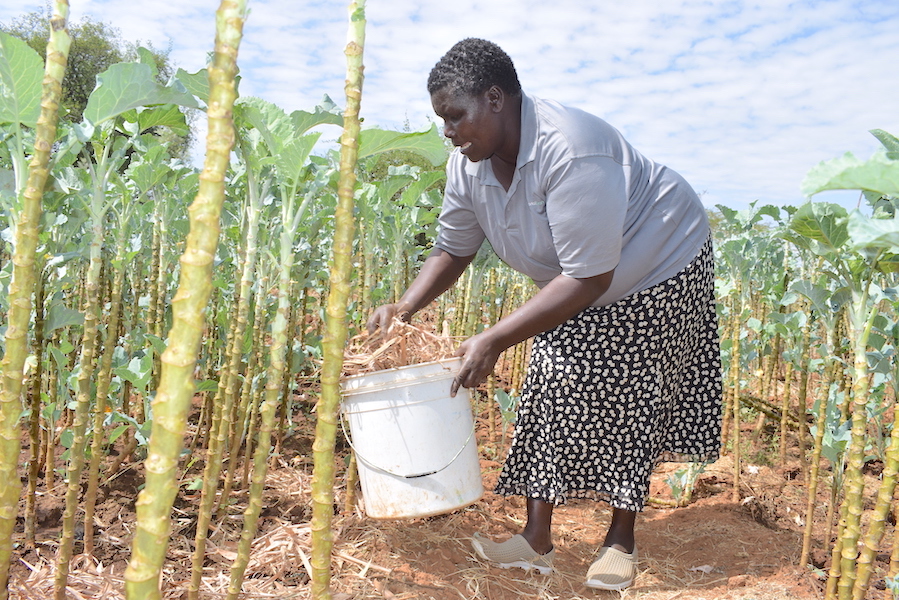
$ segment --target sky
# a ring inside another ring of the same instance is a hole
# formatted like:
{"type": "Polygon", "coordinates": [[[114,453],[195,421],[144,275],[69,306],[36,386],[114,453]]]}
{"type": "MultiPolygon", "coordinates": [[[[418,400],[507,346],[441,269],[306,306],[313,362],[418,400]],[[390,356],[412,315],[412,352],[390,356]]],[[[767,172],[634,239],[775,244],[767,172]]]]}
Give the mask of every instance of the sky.
{"type": "MultiPolygon", "coordinates": [[[[453,0],[368,0],[362,109],[365,126],[421,130],[440,120],[434,116],[425,85],[430,68],[454,43],[465,37],[481,37],[497,43],[513,58],[525,93],[584,109],[612,123],[641,153],[682,173],[709,206],[747,207],[751,202],[795,206],[804,202],[799,185],[810,167],[849,151],[865,159],[881,146],[868,130],[879,128],[899,136],[899,3],[894,0],[729,0],[629,0],[625,2],[570,0],[453,0]]],[[[252,0],[238,59],[242,77],[240,95],[261,97],[289,111],[314,109],[325,93],[342,107],[348,3],[328,0],[252,0]]],[[[71,21],[88,16],[117,28],[125,40],[148,42],[158,49],[169,50],[173,64],[193,73],[204,67],[214,39],[215,0],[71,0],[71,21]]],[[[0,4],[0,24],[28,12],[46,10],[44,1],[22,0],[0,4]]],[[[855,206],[858,193],[824,192],[813,199],[855,206]]]]}

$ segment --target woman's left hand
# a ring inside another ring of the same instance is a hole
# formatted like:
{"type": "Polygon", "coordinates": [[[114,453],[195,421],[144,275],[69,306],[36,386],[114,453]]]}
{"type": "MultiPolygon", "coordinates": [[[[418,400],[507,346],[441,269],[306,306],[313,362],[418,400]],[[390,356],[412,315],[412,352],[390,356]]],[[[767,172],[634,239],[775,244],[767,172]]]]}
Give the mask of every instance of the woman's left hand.
{"type": "Polygon", "coordinates": [[[453,355],[464,357],[462,365],[451,385],[450,396],[454,397],[460,387],[473,388],[487,380],[494,368],[502,349],[498,349],[492,338],[490,330],[486,330],[464,341],[453,355]]]}
{"type": "Polygon", "coordinates": [[[453,397],[460,387],[473,388],[486,380],[503,350],[539,333],[552,329],[587,308],[609,288],[615,269],[589,278],[573,278],[560,274],[524,304],[489,328],[463,342],[454,355],[465,357],[462,366],[451,386],[451,393],[453,397]]]}

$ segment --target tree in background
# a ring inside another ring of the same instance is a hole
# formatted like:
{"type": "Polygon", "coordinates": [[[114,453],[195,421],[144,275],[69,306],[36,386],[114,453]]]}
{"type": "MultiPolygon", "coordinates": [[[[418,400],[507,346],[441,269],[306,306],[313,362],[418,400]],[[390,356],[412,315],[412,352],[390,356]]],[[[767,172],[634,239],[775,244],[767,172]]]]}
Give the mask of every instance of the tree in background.
{"type": "MultiPolygon", "coordinates": [[[[169,48],[163,51],[155,48],[150,43],[124,41],[119,30],[108,24],[85,17],[79,23],[70,23],[69,29],[72,40],[68,66],[63,83],[62,111],[61,118],[76,123],[80,122],[89,96],[96,86],[96,76],[116,63],[138,61],[138,48],[142,46],[149,50],[155,62],[158,81],[164,84],[171,78],[176,70],[169,57],[169,48]]],[[[0,23],[0,30],[24,41],[45,59],[47,42],[49,38],[49,13],[31,12],[15,19],[10,24],[0,23]]],[[[170,135],[160,132],[166,139],[168,150],[174,156],[186,158],[193,136],[192,132],[184,136],[170,135]]],[[[187,116],[189,124],[197,117],[189,111],[187,116]]]]}

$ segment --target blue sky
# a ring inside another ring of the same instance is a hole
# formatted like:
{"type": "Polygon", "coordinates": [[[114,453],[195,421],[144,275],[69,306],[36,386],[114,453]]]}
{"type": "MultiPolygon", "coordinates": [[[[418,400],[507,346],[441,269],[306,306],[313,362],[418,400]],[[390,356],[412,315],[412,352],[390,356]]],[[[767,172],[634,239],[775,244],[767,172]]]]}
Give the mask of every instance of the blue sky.
{"type": "MultiPolygon", "coordinates": [[[[424,85],[430,68],[453,43],[467,36],[482,37],[499,43],[515,61],[525,92],[586,109],[615,125],[642,153],[681,172],[703,196],[704,203],[742,208],[752,201],[795,205],[804,201],[798,187],[809,167],[849,151],[866,158],[880,145],[867,131],[876,127],[899,135],[899,4],[894,0],[773,0],[745,1],[689,0],[607,2],[510,0],[435,2],[416,0],[369,0],[362,115],[367,125],[424,130],[434,118],[424,85]]],[[[326,93],[342,106],[347,3],[327,0],[252,0],[239,57],[243,95],[257,95],[287,109],[312,109],[326,93]]],[[[71,0],[73,21],[87,15],[117,27],[125,39],[150,41],[158,49],[170,48],[174,64],[192,72],[203,67],[214,37],[215,0],[123,2],[119,0],[71,0]]],[[[0,24],[32,10],[44,10],[44,2],[29,0],[0,5],[0,24]]],[[[854,204],[856,195],[830,191],[815,198],[854,204]]]]}

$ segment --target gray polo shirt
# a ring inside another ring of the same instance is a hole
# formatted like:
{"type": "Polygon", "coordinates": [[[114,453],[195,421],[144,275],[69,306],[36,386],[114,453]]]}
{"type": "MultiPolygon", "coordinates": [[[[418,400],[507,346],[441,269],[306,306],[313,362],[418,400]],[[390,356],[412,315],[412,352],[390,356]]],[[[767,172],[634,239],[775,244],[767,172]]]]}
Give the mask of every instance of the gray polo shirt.
{"type": "Polygon", "coordinates": [[[486,237],[500,258],[542,287],[560,274],[575,278],[590,277],[616,269],[610,289],[593,304],[602,307],[673,277],[692,261],[710,234],[705,210],[695,192],[679,174],[642,156],[608,123],[583,111],[523,95],[521,139],[516,169],[508,192],[495,177],[489,160],[472,162],[457,150],[448,158],[445,194],[435,246],[455,256],[474,255],[486,237]]]}

